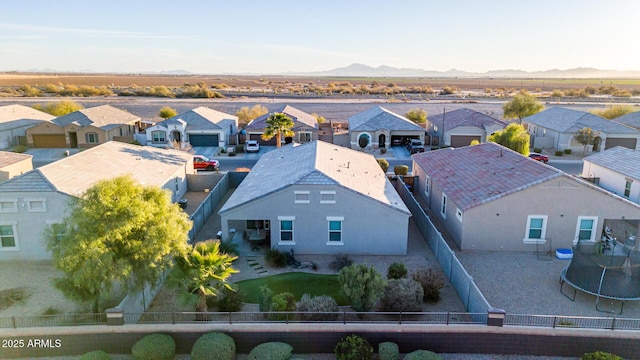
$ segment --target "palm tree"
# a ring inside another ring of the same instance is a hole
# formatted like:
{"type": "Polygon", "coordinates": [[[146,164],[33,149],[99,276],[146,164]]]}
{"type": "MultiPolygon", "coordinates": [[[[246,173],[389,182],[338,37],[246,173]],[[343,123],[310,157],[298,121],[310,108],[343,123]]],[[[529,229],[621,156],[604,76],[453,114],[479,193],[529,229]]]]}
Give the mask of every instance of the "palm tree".
{"type": "Polygon", "coordinates": [[[293,120],[284,113],[272,113],[266,121],[267,125],[264,132],[261,137],[265,140],[271,140],[275,135],[276,139],[276,146],[279,148],[281,145],[281,138],[283,134],[286,137],[291,137],[296,134],[291,130],[294,125],[293,120]]]}
{"type": "Polygon", "coordinates": [[[197,312],[206,312],[208,309],[206,300],[207,296],[216,296],[221,289],[226,288],[233,291],[234,289],[227,283],[227,279],[233,274],[239,271],[231,267],[233,261],[237,259],[237,256],[220,252],[220,240],[208,240],[208,241],[196,243],[191,252],[183,256],[176,258],[176,264],[173,270],[170,274],[168,284],[173,287],[181,290],[180,299],[184,304],[195,304],[197,312]]]}

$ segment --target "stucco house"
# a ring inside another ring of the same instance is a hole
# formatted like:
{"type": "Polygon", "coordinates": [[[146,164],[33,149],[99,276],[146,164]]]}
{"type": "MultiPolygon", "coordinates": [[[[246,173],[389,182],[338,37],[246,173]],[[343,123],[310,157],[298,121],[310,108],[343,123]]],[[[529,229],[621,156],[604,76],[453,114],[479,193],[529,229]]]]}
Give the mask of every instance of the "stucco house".
{"type": "Polygon", "coordinates": [[[610,149],[597,153],[591,155],[583,159],[583,165],[582,176],[591,179],[601,187],[611,192],[628,199],[636,203],[640,204],[640,150],[633,150],[622,147],[615,147],[610,149]]]}
{"type": "Polygon", "coordinates": [[[318,125],[317,120],[314,116],[289,105],[284,105],[276,110],[252,120],[244,129],[248,140],[257,140],[261,145],[272,146],[276,146],[276,136],[268,140],[261,139],[261,137],[267,127],[267,120],[273,113],[283,113],[293,120],[294,125],[292,130],[295,134],[294,137],[281,138],[282,143],[289,143],[293,142],[304,143],[318,140],[318,125]]]}
{"type": "Polygon", "coordinates": [[[292,144],[264,154],[219,211],[223,237],[225,239],[243,234],[246,241],[265,240],[270,247],[285,251],[293,250],[298,254],[339,254],[404,255],[407,251],[409,211],[373,156],[346,148],[321,141],[316,141],[302,145],[292,144]]]}
{"type": "Polygon", "coordinates": [[[158,123],[146,129],[146,137],[147,145],[161,147],[165,147],[174,142],[178,143],[183,147],[187,144],[194,146],[207,146],[224,147],[228,142],[229,136],[237,132],[238,117],[205,107],[198,107],[180,114],[158,123]]]}
{"type": "Polygon", "coordinates": [[[390,111],[379,106],[377,106],[357,114],[348,119],[350,139],[350,144],[352,149],[361,149],[360,139],[366,140],[367,145],[366,148],[388,148],[393,145],[401,145],[408,139],[418,139],[424,142],[425,129],[403,116],[390,111]]]}
{"type": "Polygon", "coordinates": [[[636,129],[640,130],[640,114],[639,110],[634,112],[630,113],[627,114],[614,119],[612,121],[628,126],[630,126],[636,129]]]}
{"type": "Polygon", "coordinates": [[[482,143],[486,142],[488,137],[495,132],[503,129],[508,125],[507,122],[502,121],[477,111],[465,108],[459,109],[428,117],[426,123],[426,128],[429,135],[441,140],[444,132],[444,146],[460,147],[469,145],[472,141],[476,140],[482,143]]]}
{"type": "Polygon", "coordinates": [[[28,145],[37,148],[89,148],[113,140],[127,142],[132,142],[134,135],[140,127],[141,117],[108,105],[94,107],[80,110],[55,118],[49,122],[41,123],[30,128],[26,132],[28,145]]]}
{"type": "Polygon", "coordinates": [[[72,198],[80,196],[89,188],[99,181],[125,175],[129,175],[142,184],[159,186],[169,190],[174,201],[180,200],[187,191],[186,174],[194,173],[192,155],[185,152],[134,145],[113,141],[92,148],[17,176],[0,184],[0,260],[48,260],[50,256],[42,241],[44,230],[52,224],[60,223],[66,215],[67,205],[72,198]]]}
{"type": "Polygon", "coordinates": [[[5,149],[23,142],[23,145],[26,145],[26,129],[43,122],[47,122],[55,118],[54,116],[32,108],[22,105],[8,105],[4,106],[0,106],[0,149],[5,149]]]}
{"type": "Polygon", "coordinates": [[[0,182],[2,182],[9,179],[22,174],[33,169],[32,155],[28,154],[0,151],[0,182]]]}
{"type": "Polygon", "coordinates": [[[593,146],[589,145],[587,151],[601,151],[617,146],[622,146],[632,149],[638,148],[640,140],[640,130],[585,112],[559,107],[553,107],[536,114],[522,119],[523,124],[527,127],[532,138],[531,145],[537,148],[548,148],[560,150],[570,149],[574,151],[583,151],[583,145],[577,142],[573,136],[581,129],[587,127],[600,133],[593,146]]]}
{"type": "Polygon", "coordinates": [[[552,167],[531,159],[495,143],[485,143],[480,145],[457,148],[447,148],[413,155],[413,174],[419,178],[414,185],[414,193],[422,198],[438,220],[442,222],[455,243],[463,250],[506,251],[554,251],[558,248],[571,248],[579,239],[587,243],[599,240],[605,227],[613,229],[614,235],[620,238],[637,235],[640,230],[640,206],[630,201],[552,167]]]}

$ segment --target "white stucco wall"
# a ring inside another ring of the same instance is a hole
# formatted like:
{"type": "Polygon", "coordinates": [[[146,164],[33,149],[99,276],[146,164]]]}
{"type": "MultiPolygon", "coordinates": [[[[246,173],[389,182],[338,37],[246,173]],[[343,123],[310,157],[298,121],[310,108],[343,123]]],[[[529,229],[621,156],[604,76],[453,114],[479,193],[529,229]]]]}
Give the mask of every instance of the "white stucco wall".
{"type": "Polygon", "coordinates": [[[632,180],[630,194],[628,198],[631,201],[640,204],[640,179],[632,179],[625,175],[585,160],[583,163],[583,168],[582,172],[583,176],[591,178],[594,177],[599,178],[599,186],[617,195],[624,197],[625,187],[627,179],[632,180]]]}

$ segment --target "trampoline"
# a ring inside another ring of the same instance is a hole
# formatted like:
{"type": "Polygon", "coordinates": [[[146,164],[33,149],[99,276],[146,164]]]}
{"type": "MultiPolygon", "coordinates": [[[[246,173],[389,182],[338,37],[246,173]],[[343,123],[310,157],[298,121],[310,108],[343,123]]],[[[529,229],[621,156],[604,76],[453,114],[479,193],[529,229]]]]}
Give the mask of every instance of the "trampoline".
{"type": "Polygon", "coordinates": [[[615,241],[606,242],[602,241],[595,244],[576,244],[573,249],[573,256],[568,266],[561,270],[560,279],[560,292],[574,302],[577,290],[596,296],[595,310],[602,312],[615,313],[615,311],[602,310],[599,306],[602,298],[620,301],[621,305],[618,314],[622,314],[625,301],[640,301],[640,254],[635,246],[635,239],[629,239],[625,244],[615,241]],[[573,295],[565,293],[564,288],[565,283],[573,288],[573,295]]]}

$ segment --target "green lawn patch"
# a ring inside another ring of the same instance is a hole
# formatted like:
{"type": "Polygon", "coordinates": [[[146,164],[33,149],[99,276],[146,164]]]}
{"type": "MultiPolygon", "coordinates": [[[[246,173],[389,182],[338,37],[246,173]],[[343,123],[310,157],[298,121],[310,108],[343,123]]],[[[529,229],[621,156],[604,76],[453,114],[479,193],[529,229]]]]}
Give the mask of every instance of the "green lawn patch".
{"type": "Polygon", "coordinates": [[[260,292],[260,287],[266,285],[273,291],[274,295],[284,292],[291,292],[298,301],[303,294],[307,293],[313,296],[326,295],[333,297],[339,305],[349,305],[340,293],[340,287],[337,275],[326,275],[297,272],[274,275],[267,277],[245,280],[235,283],[239,286],[239,290],[242,294],[245,302],[250,303],[259,303],[258,299],[260,292]]]}

